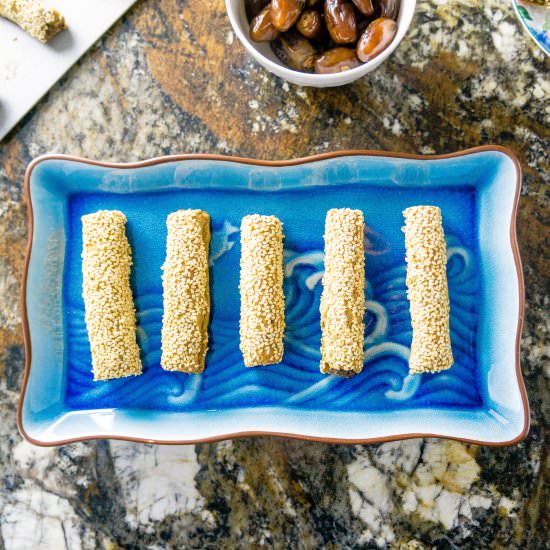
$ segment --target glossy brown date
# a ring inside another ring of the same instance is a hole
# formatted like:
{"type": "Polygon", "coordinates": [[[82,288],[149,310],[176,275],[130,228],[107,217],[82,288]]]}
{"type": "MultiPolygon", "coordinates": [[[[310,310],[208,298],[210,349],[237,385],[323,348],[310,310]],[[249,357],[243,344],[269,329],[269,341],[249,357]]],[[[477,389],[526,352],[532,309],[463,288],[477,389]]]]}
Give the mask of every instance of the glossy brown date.
{"type": "Polygon", "coordinates": [[[357,27],[354,9],[352,4],[343,0],[325,0],[325,19],[328,30],[332,39],[339,44],[353,43],[357,38],[357,27]]]}
{"type": "Polygon", "coordinates": [[[323,20],[320,12],[313,10],[305,10],[301,15],[296,24],[296,29],[305,37],[311,39],[315,39],[321,36],[323,29],[323,20]]]}
{"type": "Polygon", "coordinates": [[[360,36],[365,31],[369,24],[372,20],[372,18],[363,16],[361,16],[357,18],[357,35],[360,36]]]}
{"type": "Polygon", "coordinates": [[[360,61],[365,62],[369,61],[375,57],[388,47],[394,38],[397,32],[397,25],[394,20],[387,18],[379,18],[371,22],[360,38],[357,44],[356,53],[360,61]]]}
{"type": "Polygon", "coordinates": [[[271,6],[267,5],[257,16],[253,18],[250,24],[250,36],[254,41],[259,42],[271,41],[276,39],[279,33],[273,24],[271,16],[271,6]]]}
{"type": "Polygon", "coordinates": [[[374,14],[374,6],[372,0],[352,0],[355,5],[357,8],[363,15],[370,16],[374,14]]]}
{"type": "Polygon", "coordinates": [[[362,63],[357,59],[354,49],[343,47],[336,47],[321,54],[316,58],[314,68],[316,73],[321,74],[328,74],[341,72],[358,66],[362,63]]]}
{"type": "Polygon", "coordinates": [[[261,12],[264,7],[269,3],[269,0],[245,0],[245,9],[247,17],[249,21],[261,12]]]}
{"type": "Polygon", "coordinates": [[[399,13],[400,5],[400,0],[378,0],[379,9],[380,13],[380,17],[384,17],[396,20],[399,13]]]}
{"type": "Polygon", "coordinates": [[[272,42],[272,48],[274,52],[281,61],[293,69],[305,72],[312,72],[314,67],[316,52],[314,48],[308,40],[295,31],[291,31],[280,35],[278,39],[272,42]]]}
{"type": "Polygon", "coordinates": [[[394,39],[397,32],[397,18],[399,13],[401,0],[244,0],[247,15],[250,22],[250,38],[257,42],[271,42],[272,49],[279,59],[291,68],[300,71],[327,74],[341,72],[355,67],[374,58],[387,48],[394,39]]]}
{"type": "Polygon", "coordinates": [[[305,6],[305,0],[272,0],[271,3],[272,20],[274,25],[279,31],[284,32],[288,30],[291,26],[295,24],[305,6]]]}

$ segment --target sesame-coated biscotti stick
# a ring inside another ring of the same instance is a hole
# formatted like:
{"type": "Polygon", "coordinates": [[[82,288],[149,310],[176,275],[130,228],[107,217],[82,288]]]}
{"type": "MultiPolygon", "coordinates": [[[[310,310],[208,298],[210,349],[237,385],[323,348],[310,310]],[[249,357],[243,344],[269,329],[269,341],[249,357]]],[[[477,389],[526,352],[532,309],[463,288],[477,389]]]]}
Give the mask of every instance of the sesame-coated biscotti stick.
{"type": "Polygon", "coordinates": [[[94,380],[106,380],[141,374],[142,370],[139,350],[136,340],[136,326],[135,311],[130,283],[130,271],[132,263],[130,246],[125,233],[126,218],[122,212],[116,211],[102,210],[82,217],[83,237],[82,269],[83,273],[83,294],[85,305],[85,319],[91,347],[94,380]]]}
{"type": "Polygon", "coordinates": [[[163,268],[163,290],[164,310],[162,332],[162,352],[161,365],[165,370],[189,373],[201,373],[205,366],[205,357],[208,346],[208,326],[210,310],[209,273],[208,259],[210,238],[210,216],[202,210],[180,210],[169,215],[166,222],[168,227],[166,258],[163,268]]]}
{"type": "Polygon", "coordinates": [[[447,255],[442,222],[441,209],[433,206],[417,206],[408,208],[404,211],[405,223],[404,227],[407,265],[407,294],[409,299],[412,328],[412,342],[409,360],[410,373],[438,372],[450,368],[453,363],[449,323],[450,307],[446,271],[447,255]]]}
{"type": "Polygon", "coordinates": [[[64,18],[58,11],[51,7],[41,0],[0,0],[0,16],[7,18],[19,26],[25,31],[35,38],[45,43],[59,32],[67,28],[64,18]]]}
{"type": "Polygon", "coordinates": [[[248,215],[241,221],[241,242],[240,283],[241,305],[240,328],[240,348],[243,354],[245,366],[249,367],[281,363],[283,355],[283,337],[285,326],[284,314],[283,273],[283,234],[281,221],[273,216],[248,215]]]}
{"type": "Polygon", "coordinates": [[[326,217],[325,232],[325,271],[323,277],[323,290],[320,307],[322,336],[321,341],[321,360],[320,369],[322,373],[348,376],[361,372],[363,365],[364,326],[363,321],[365,309],[364,289],[365,285],[364,238],[364,217],[361,211],[344,208],[329,210],[326,217]]]}

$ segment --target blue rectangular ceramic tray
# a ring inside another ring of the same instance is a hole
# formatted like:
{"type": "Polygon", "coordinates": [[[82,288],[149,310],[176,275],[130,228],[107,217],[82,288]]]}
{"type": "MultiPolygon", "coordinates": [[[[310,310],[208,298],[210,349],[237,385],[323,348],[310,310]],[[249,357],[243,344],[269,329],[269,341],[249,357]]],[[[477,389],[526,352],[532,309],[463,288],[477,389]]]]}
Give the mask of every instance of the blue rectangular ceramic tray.
{"type": "Polygon", "coordinates": [[[60,156],[41,157],[30,165],[25,179],[30,215],[30,240],[23,294],[27,363],[19,413],[20,430],[29,440],[41,444],[56,444],[88,438],[112,437],[160,443],[184,443],[263,433],[339,442],[377,441],[424,435],[434,435],[490,444],[512,443],[525,435],[528,424],[527,402],[519,368],[518,343],[523,307],[523,290],[515,234],[515,214],[520,182],[518,161],[505,149],[487,147],[443,157],[418,157],[368,152],[338,153],[280,163],[214,156],[167,157],[132,165],[116,165],[60,156]],[[134,261],[132,279],[144,371],[142,376],[94,383],[82,300],[81,216],[101,209],[117,209],[124,212],[134,261]],[[203,375],[165,372],[160,368],[162,304],[161,266],[165,257],[166,216],[181,207],[207,210],[212,218],[210,347],[203,375]],[[319,306],[323,265],[323,234],[326,211],[335,207],[357,207],[365,213],[366,289],[365,367],[361,374],[349,379],[319,374],[320,344],[319,306]],[[448,275],[451,306],[451,334],[455,365],[448,371],[434,375],[409,375],[407,362],[412,335],[406,292],[402,211],[408,206],[433,203],[442,209],[448,252],[448,275]],[[285,352],[282,364],[246,370],[239,349],[239,225],[243,216],[253,213],[277,215],[284,224],[286,321],[285,352]]]}

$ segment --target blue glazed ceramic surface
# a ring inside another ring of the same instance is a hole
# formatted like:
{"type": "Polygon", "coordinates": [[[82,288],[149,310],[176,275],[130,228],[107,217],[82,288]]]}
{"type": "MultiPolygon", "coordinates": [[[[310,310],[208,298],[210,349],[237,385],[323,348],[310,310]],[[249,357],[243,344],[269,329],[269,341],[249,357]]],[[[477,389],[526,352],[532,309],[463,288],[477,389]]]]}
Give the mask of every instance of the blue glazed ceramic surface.
{"type": "Polygon", "coordinates": [[[476,407],[481,404],[482,374],[476,366],[478,273],[475,249],[474,194],[470,188],[434,190],[373,188],[362,183],[312,187],[304,191],[299,186],[282,191],[227,190],[227,182],[224,188],[174,191],[155,194],[112,195],[104,194],[78,194],[69,199],[69,225],[64,282],[64,323],[66,328],[67,368],[66,406],[73,408],[120,407],[172,410],[201,410],[268,405],[314,409],[365,410],[408,408],[424,405],[438,407],[476,407]],[[91,360],[82,299],[81,216],[101,209],[121,209],[128,218],[127,231],[134,254],[134,283],[138,323],[138,336],[144,368],[143,376],[104,382],[94,382],[90,370],[91,360]],[[165,219],[176,208],[206,209],[211,215],[213,235],[211,262],[213,310],[207,367],[202,375],[187,375],[165,371],[160,367],[162,304],[161,267],[164,259],[166,236],[165,219]],[[323,265],[323,233],[325,212],[333,206],[353,206],[364,211],[369,227],[365,234],[367,267],[365,366],[363,373],[350,380],[319,374],[320,321],[319,306],[323,265]],[[452,308],[453,350],[457,364],[449,371],[438,375],[407,376],[411,328],[406,295],[402,211],[411,204],[437,204],[442,208],[450,255],[449,277],[452,308]],[[239,227],[242,216],[255,212],[277,215],[284,224],[286,267],[285,287],[287,328],[283,364],[246,370],[239,349],[239,227]]]}
{"type": "Polygon", "coordinates": [[[309,437],[364,439],[419,432],[490,441],[506,441],[518,435],[525,412],[515,371],[515,340],[519,314],[519,286],[508,235],[517,177],[513,162],[502,152],[488,151],[456,158],[425,160],[364,156],[345,156],[290,166],[262,166],[219,160],[176,160],[139,168],[101,167],[65,159],[47,159],[36,165],[29,180],[35,225],[27,289],[27,303],[33,355],[22,417],[42,442],[89,436],[112,436],[175,441],[199,439],[246,431],[280,432],[309,437]],[[103,382],[93,382],[82,295],[81,216],[99,209],[119,209],[125,213],[134,262],[132,277],[144,371],[142,376],[103,382]],[[160,335],[162,315],[161,266],[164,260],[167,215],[180,208],[201,208],[212,217],[210,346],[205,373],[198,375],[165,372],[160,367],[160,335]],[[366,299],[365,369],[351,380],[319,374],[319,305],[323,267],[323,230],[326,211],[332,207],[359,207],[365,214],[366,299]],[[433,204],[441,207],[447,239],[452,341],[455,364],[449,371],[435,375],[407,375],[411,328],[406,294],[402,211],[410,205],[433,204]],[[284,224],[286,321],[285,353],[282,364],[246,370],[239,349],[239,224],[244,214],[275,214],[284,224]]]}

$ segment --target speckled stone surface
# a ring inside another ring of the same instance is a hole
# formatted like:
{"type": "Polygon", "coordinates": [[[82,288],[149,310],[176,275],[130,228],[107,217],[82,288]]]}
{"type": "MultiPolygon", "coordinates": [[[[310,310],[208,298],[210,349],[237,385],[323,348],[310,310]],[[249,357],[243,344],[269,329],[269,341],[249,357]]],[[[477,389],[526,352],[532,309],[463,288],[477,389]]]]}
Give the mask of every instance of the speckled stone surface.
{"type": "Polygon", "coordinates": [[[230,29],[222,0],[143,0],[90,51],[0,145],[0,549],[243,548],[547,548],[549,537],[550,466],[549,195],[549,63],[521,30],[509,3],[498,0],[420,0],[412,29],[394,56],[375,73],[344,89],[316,90],[299,88],[272,77],[248,57],[230,29]],[[119,442],[93,442],[54,449],[35,448],[20,439],[14,417],[24,364],[18,293],[26,238],[26,209],[21,196],[25,166],[34,156],[51,151],[117,161],[131,161],[169,153],[213,152],[265,158],[286,158],[342,148],[371,148],[420,153],[448,152],[486,143],[505,144],[518,154],[525,174],[519,213],[519,231],[526,282],[527,303],[522,345],[522,364],[532,408],[532,429],[526,441],[512,448],[491,449],[438,440],[417,440],[368,446],[337,446],[267,438],[246,439],[191,447],[155,447],[119,442]]]}

